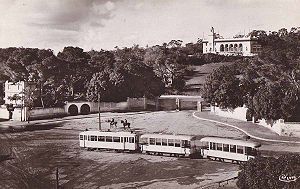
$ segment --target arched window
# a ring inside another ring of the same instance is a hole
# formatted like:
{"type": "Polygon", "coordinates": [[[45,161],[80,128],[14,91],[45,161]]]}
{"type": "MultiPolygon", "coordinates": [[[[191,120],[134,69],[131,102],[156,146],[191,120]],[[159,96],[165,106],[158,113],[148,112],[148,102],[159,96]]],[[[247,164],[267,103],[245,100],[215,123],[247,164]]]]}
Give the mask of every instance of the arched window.
{"type": "Polygon", "coordinates": [[[238,50],[238,45],[236,44],[234,44],[234,51],[237,52],[238,50]]]}
{"type": "Polygon", "coordinates": [[[226,53],[229,49],[228,48],[228,44],[226,44],[225,47],[225,51],[226,53]]]}
{"type": "Polygon", "coordinates": [[[229,46],[229,51],[231,51],[232,53],[233,49],[233,45],[231,43],[229,46]]]}
{"type": "Polygon", "coordinates": [[[241,44],[239,44],[239,51],[242,52],[243,50],[243,45],[241,44]]]}
{"type": "Polygon", "coordinates": [[[220,46],[220,52],[224,52],[224,45],[222,43],[220,46]]]}

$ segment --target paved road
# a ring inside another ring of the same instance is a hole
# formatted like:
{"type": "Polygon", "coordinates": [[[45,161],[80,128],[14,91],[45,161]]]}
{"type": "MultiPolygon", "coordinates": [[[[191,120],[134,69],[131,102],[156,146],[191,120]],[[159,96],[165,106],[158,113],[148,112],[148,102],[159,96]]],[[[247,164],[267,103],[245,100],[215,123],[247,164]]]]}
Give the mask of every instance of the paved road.
{"type": "Polygon", "coordinates": [[[291,143],[300,144],[300,138],[296,137],[280,136],[278,134],[271,130],[267,128],[257,124],[255,124],[251,122],[242,121],[234,119],[222,117],[210,114],[209,112],[194,112],[193,115],[196,118],[203,121],[212,122],[237,129],[248,135],[253,138],[264,141],[270,142],[291,143]]]}

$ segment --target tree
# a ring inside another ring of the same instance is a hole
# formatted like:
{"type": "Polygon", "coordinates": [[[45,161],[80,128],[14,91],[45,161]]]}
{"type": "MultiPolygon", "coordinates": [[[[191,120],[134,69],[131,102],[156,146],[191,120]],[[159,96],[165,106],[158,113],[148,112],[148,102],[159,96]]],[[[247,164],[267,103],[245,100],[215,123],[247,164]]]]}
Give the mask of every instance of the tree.
{"type": "Polygon", "coordinates": [[[69,94],[68,95],[70,99],[79,99],[83,97],[84,97],[86,90],[86,85],[90,79],[91,78],[91,74],[88,62],[90,58],[89,54],[85,52],[81,48],[77,47],[73,47],[69,46],[64,48],[63,51],[58,53],[57,57],[63,61],[67,66],[66,67],[67,74],[66,74],[64,79],[68,85],[68,90],[69,94]]]}
{"type": "Polygon", "coordinates": [[[241,91],[239,78],[237,77],[239,73],[238,72],[235,68],[234,66],[221,66],[211,74],[207,77],[206,82],[203,87],[203,98],[208,102],[212,104],[218,103],[216,104],[222,108],[230,108],[234,109],[235,108],[243,105],[243,98],[242,91],[241,91]]]}
{"type": "Polygon", "coordinates": [[[93,74],[92,78],[88,84],[87,98],[92,101],[97,101],[98,94],[101,94],[101,101],[121,101],[126,100],[127,97],[152,97],[161,95],[164,91],[164,86],[160,79],[154,74],[152,67],[151,67],[143,63],[144,57],[144,49],[140,48],[137,46],[132,46],[134,47],[121,49],[117,48],[114,53],[114,59],[109,52],[100,52],[102,53],[95,56],[94,54],[91,59],[97,65],[99,65],[95,70],[98,68],[98,72],[93,74]],[[104,57],[101,59],[97,59],[98,56],[104,57]]]}
{"type": "Polygon", "coordinates": [[[300,187],[300,182],[297,181],[293,182],[284,182],[279,179],[283,180],[284,176],[290,176],[291,178],[294,176],[298,177],[300,169],[300,156],[293,154],[290,154],[281,156],[277,159],[273,157],[260,157],[250,160],[244,164],[240,165],[240,170],[238,177],[237,186],[242,189],[264,189],[268,188],[277,189],[292,189],[300,187]]]}
{"type": "Polygon", "coordinates": [[[155,74],[164,82],[165,86],[176,90],[180,90],[183,88],[182,85],[185,85],[183,78],[187,67],[184,62],[188,62],[187,57],[185,53],[181,51],[181,45],[180,41],[173,40],[167,45],[160,46],[156,46],[146,49],[144,61],[146,65],[153,67],[155,74]]]}
{"type": "Polygon", "coordinates": [[[51,50],[24,48],[19,48],[14,50],[6,61],[4,65],[5,74],[10,80],[14,82],[23,81],[26,83],[30,82],[34,82],[38,90],[40,90],[38,98],[39,98],[39,103],[35,102],[35,106],[49,107],[54,105],[49,99],[51,93],[54,93],[56,86],[55,82],[60,81],[58,78],[61,73],[59,66],[59,61],[53,53],[53,51],[51,50]],[[47,103],[43,102],[46,98],[47,103]],[[46,92],[43,88],[47,88],[46,92]]]}
{"type": "Polygon", "coordinates": [[[17,101],[22,99],[22,98],[19,94],[15,94],[12,96],[8,96],[8,100],[15,101],[15,105],[17,105],[17,101]]]}

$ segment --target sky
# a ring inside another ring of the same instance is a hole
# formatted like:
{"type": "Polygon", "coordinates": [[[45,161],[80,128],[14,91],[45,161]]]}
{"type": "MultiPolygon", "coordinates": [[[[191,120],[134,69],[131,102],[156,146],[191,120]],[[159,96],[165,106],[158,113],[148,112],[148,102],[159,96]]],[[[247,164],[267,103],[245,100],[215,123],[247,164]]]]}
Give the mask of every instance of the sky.
{"type": "Polygon", "coordinates": [[[77,46],[83,48],[85,51],[105,49],[109,50],[113,49],[117,46],[121,48],[125,47],[129,47],[135,44],[142,46],[150,46],[160,44],[171,41],[173,39],[180,39],[185,43],[194,42],[208,35],[212,25],[223,37],[231,37],[237,34],[243,34],[255,29],[258,30],[273,31],[282,28],[300,27],[300,0],[0,0],[0,48],[13,47],[24,47],[52,49],[56,53],[62,50],[66,46],[77,46]]]}

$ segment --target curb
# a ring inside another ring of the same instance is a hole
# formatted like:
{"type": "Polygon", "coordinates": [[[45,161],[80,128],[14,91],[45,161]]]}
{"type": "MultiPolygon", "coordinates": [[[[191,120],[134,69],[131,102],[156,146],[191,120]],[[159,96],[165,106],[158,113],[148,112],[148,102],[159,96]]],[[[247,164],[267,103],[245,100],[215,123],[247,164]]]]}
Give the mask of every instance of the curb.
{"type": "Polygon", "coordinates": [[[282,140],[268,139],[255,136],[240,128],[236,126],[222,122],[209,119],[203,118],[201,118],[195,115],[196,112],[193,112],[193,117],[195,117],[195,118],[200,120],[207,121],[220,124],[228,126],[236,129],[244,133],[252,138],[263,141],[271,142],[286,143],[291,143],[300,144],[300,141],[292,141],[282,140]]]}

